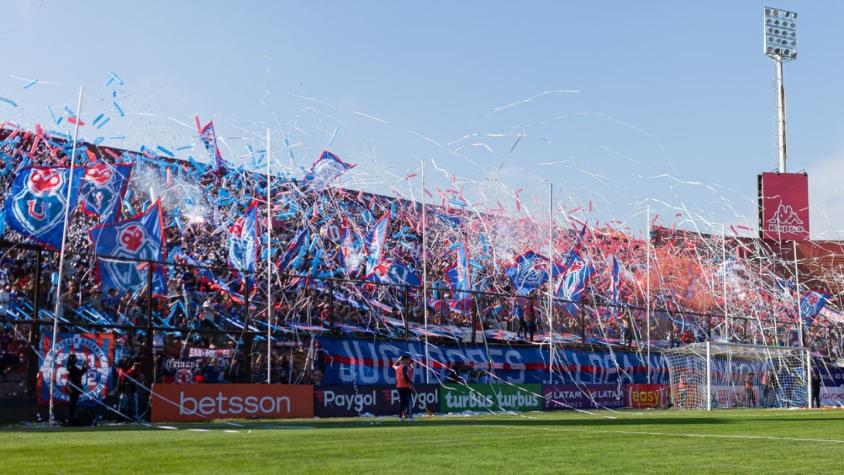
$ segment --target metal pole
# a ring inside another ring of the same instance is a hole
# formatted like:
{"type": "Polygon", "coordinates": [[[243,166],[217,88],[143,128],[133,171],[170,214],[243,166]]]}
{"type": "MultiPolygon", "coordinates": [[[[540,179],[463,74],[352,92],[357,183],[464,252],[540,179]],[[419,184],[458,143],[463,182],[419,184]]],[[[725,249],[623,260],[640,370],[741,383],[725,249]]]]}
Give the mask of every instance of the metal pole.
{"type": "Polygon", "coordinates": [[[548,250],[548,270],[549,274],[548,297],[548,317],[549,339],[549,379],[548,384],[553,384],[554,351],[553,330],[553,267],[554,257],[553,234],[553,225],[554,221],[553,216],[554,199],[553,194],[553,183],[549,183],[549,209],[548,250]]]}
{"type": "Polygon", "coordinates": [[[427,253],[427,234],[426,230],[427,218],[425,199],[426,184],[425,177],[425,161],[423,160],[421,165],[422,187],[421,199],[422,211],[422,254],[423,276],[423,293],[422,297],[424,326],[424,337],[425,373],[425,381],[427,385],[430,381],[429,375],[430,371],[428,340],[428,313],[427,296],[428,292],[427,253]]]}
{"type": "Polygon", "coordinates": [[[722,230],[722,263],[723,267],[722,274],[722,287],[723,309],[725,328],[725,333],[727,342],[730,342],[730,321],[727,310],[727,278],[726,274],[727,270],[726,255],[726,239],[725,228],[723,224],[721,224],[722,230]]]}
{"type": "Polygon", "coordinates": [[[147,350],[144,355],[144,361],[145,383],[148,388],[153,382],[153,345],[154,343],[152,325],[153,293],[153,261],[147,262],[147,290],[146,317],[147,321],[145,339],[147,350]]]}
{"type": "Polygon", "coordinates": [[[267,200],[266,206],[267,218],[266,228],[267,230],[267,256],[266,260],[267,270],[267,369],[266,378],[267,384],[271,384],[271,371],[272,363],[271,359],[272,347],[271,334],[272,336],[272,320],[273,310],[271,284],[272,276],[272,264],[271,260],[272,254],[271,227],[272,227],[271,214],[271,175],[270,171],[271,161],[271,152],[270,131],[268,127],[266,131],[266,154],[267,200]]]}
{"type": "Polygon", "coordinates": [[[706,395],[707,399],[706,406],[708,411],[711,411],[711,403],[712,399],[711,394],[711,345],[710,341],[706,341],[706,395]]]}
{"type": "MultiPolygon", "coordinates": [[[[807,408],[811,409],[813,406],[812,396],[813,398],[812,389],[813,384],[812,381],[811,358],[811,349],[806,347],[806,381],[805,385],[807,392],[807,408]]],[[[820,402],[820,396],[819,398],[819,404],[820,402]]]]}
{"type": "MultiPolygon", "coordinates": [[[[40,312],[41,270],[43,259],[42,251],[40,248],[36,250],[36,267],[34,271],[33,308],[32,322],[29,341],[32,348],[40,348],[39,344],[40,336],[40,324],[35,322],[41,319],[39,317],[40,312]]],[[[37,399],[37,389],[38,357],[34,358],[29,358],[27,368],[27,378],[28,398],[34,403],[37,399]]]]}
{"type": "Polygon", "coordinates": [[[646,212],[646,287],[646,351],[647,381],[649,385],[651,382],[650,348],[650,319],[651,315],[650,292],[650,209],[648,205],[646,212]]]}
{"type": "Polygon", "coordinates": [[[69,217],[71,206],[71,198],[74,185],[73,181],[75,158],[75,152],[77,147],[78,139],[79,124],[81,119],[81,108],[84,86],[80,85],[76,113],[76,120],[74,130],[73,144],[70,159],[69,181],[66,195],[63,226],[60,253],[55,305],[54,312],[51,346],[50,352],[54,358],[51,364],[49,388],[49,421],[52,426],[55,422],[54,413],[54,396],[53,385],[55,381],[55,372],[56,360],[54,352],[58,329],[58,320],[62,307],[61,299],[63,276],[64,252],[67,239],[69,217]]]}
{"type": "Polygon", "coordinates": [[[409,327],[408,323],[409,315],[409,286],[405,285],[403,287],[403,313],[402,311],[403,321],[404,338],[406,342],[409,337],[409,327]]]}
{"type": "Polygon", "coordinates": [[[796,292],[796,299],[798,322],[798,333],[799,345],[800,347],[804,346],[803,337],[803,326],[802,311],[800,301],[801,300],[800,291],[799,270],[798,263],[797,248],[796,241],[793,241],[794,265],[796,292]]]}
{"type": "Polygon", "coordinates": [[[786,116],[785,93],[783,81],[783,65],[782,58],[778,56],[775,59],[777,98],[778,134],[778,169],[779,173],[786,173],[787,150],[786,133],[786,116]]]}
{"type": "MultiPolygon", "coordinates": [[[[245,354],[244,361],[244,366],[245,378],[247,382],[252,383],[253,381],[252,357],[253,347],[253,337],[252,333],[249,329],[250,321],[249,305],[250,295],[249,296],[251,290],[247,284],[249,279],[244,279],[243,283],[244,293],[245,312],[244,319],[244,330],[242,335],[244,335],[244,350],[245,354]]],[[[254,280],[254,273],[253,275],[253,282],[254,280]]]]}

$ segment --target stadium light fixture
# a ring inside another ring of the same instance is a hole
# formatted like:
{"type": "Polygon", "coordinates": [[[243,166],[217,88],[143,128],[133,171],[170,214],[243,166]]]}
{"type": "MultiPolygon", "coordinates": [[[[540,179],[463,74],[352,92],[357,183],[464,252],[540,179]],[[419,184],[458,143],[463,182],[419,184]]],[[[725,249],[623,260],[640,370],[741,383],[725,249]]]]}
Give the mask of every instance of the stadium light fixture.
{"type": "Polygon", "coordinates": [[[796,35],[797,13],[776,8],[766,7],[764,10],[764,31],[763,35],[764,43],[764,53],[768,56],[776,60],[785,61],[797,59],[797,40],[796,35]]]}
{"type": "Polygon", "coordinates": [[[763,13],[763,53],[775,60],[776,70],[777,107],[778,127],[778,169],[779,173],[785,173],[787,156],[785,92],[783,82],[783,62],[797,59],[797,39],[796,35],[797,19],[798,13],[777,8],[765,7],[763,13]]]}

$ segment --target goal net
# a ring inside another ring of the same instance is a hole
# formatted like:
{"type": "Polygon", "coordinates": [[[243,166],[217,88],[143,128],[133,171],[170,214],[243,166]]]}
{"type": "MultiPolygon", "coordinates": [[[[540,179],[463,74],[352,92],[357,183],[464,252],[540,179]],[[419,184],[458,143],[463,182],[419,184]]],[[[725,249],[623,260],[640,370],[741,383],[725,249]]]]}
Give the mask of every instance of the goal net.
{"type": "Polygon", "coordinates": [[[663,354],[668,367],[670,384],[669,390],[672,407],[679,409],[701,409],[747,407],[806,407],[810,401],[810,361],[806,348],[773,347],[709,342],[703,342],[663,351],[663,354]]]}

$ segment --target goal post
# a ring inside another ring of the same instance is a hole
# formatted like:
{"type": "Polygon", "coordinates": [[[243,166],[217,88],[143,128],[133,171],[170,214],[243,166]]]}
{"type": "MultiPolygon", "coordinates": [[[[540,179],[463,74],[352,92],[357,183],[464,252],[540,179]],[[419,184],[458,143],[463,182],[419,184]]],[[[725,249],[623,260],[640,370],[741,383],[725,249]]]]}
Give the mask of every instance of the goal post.
{"type": "Polygon", "coordinates": [[[756,407],[809,407],[811,400],[811,357],[809,351],[802,347],[781,347],[712,342],[702,342],[662,351],[669,373],[669,393],[671,407],[677,409],[696,410],[710,410],[714,408],[756,407]]]}

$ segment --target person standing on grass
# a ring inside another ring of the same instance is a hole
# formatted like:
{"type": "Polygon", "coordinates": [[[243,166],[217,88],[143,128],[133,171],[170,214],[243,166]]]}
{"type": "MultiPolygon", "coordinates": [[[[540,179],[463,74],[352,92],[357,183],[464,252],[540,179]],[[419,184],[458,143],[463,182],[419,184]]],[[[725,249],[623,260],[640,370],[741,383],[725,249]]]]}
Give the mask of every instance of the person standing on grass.
{"type": "Polygon", "coordinates": [[[812,372],[811,377],[811,407],[816,408],[820,408],[820,399],[821,379],[819,369],[815,368],[812,372]]]}
{"type": "Polygon", "coordinates": [[[754,377],[755,376],[753,372],[749,372],[745,377],[744,381],[746,400],[747,407],[756,407],[756,399],[753,387],[754,377]]]}
{"type": "Polygon", "coordinates": [[[77,404],[82,392],[82,377],[86,372],[88,368],[87,361],[83,361],[83,364],[81,368],[77,366],[77,354],[71,353],[67,359],[68,382],[67,387],[69,399],[68,424],[74,424],[77,422],[76,417],[77,404]]]}
{"type": "Polygon", "coordinates": [[[409,420],[413,420],[412,407],[412,390],[413,362],[409,355],[405,354],[393,365],[396,375],[396,387],[399,393],[400,401],[400,408],[399,417],[400,421],[409,420]]]}

